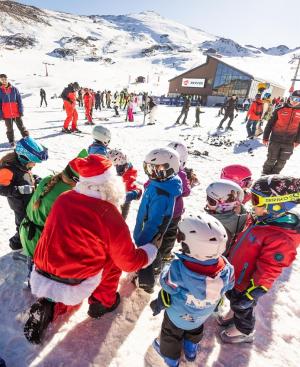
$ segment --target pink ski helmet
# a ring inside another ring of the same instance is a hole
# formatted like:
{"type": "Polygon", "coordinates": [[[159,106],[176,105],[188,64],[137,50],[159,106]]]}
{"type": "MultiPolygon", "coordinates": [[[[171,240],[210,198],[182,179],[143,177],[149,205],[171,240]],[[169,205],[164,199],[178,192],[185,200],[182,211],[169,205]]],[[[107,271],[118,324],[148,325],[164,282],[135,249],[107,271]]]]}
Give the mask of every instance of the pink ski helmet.
{"type": "Polygon", "coordinates": [[[222,169],[220,178],[223,179],[231,180],[238,184],[241,188],[245,189],[250,187],[252,183],[252,173],[248,167],[241,165],[230,165],[228,166],[227,166],[222,169]]]}

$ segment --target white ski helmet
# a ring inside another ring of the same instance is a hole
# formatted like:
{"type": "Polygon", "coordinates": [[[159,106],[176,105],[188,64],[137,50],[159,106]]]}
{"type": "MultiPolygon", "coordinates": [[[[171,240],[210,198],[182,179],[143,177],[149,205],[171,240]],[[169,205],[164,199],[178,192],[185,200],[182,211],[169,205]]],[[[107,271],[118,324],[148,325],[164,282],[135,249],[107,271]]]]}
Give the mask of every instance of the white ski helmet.
{"type": "Polygon", "coordinates": [[[197,216],[190,216],[182,220],[178,225],[179,231],[177,237],[178,240],[182,242],[182,250],[184,254],[201,261],[206,261],[216,259],[220,257],[225,252],[227,239],[227,234],[225,229],[219,220],[206,213],[201,213],[197,216]]]}
{"type": "Polygon", "coordinates": [[[101,125],[95,125],[92,131],[92,135],[94,139],[100,142],[105,146],[108,146],[111,140],[111,134],[110,130],[101,125]]]}
{"type": "Polygon", "coordinates": [[[180,159],[180,167],[182,170],[185,166],[188,158],[188,152],[187,148],[183,143],[177,142],[174,141],[174,142],[169,143],[168,146],[178,152],[180,159]]]}
{"type": "Polygon", "coordinates": [[[236,207],[243,202],[244,198],[244,192],[242,188],[236,183],[232,181],[224,179],[220,179],[212,183],[208,186],[206,190],[207,198],[207,202],[209,209],[216,210],[217,213],[222,213],[226,212],[231,211],[236,207]]]}
{"type": "Polygon", "coordinates": [[[146,156],[144,162],[144,169],[145,173],[150,177],[148,178],[156,179],[160,181],[163,181],[168,179],[179,172],[179,168],[180,164],[179,155],[176,151],[170,148],[166,147],[167,148],[161,148],[155,149],[149,152],[146,156]]]}
{"type": "Polygon", "coordinates": [[[127,164],[128,162],[127,156],[121,151],[116,149],[113,149],[108,152],[108,159],[111,160],[114,166],[119,166],[127,164]]]}

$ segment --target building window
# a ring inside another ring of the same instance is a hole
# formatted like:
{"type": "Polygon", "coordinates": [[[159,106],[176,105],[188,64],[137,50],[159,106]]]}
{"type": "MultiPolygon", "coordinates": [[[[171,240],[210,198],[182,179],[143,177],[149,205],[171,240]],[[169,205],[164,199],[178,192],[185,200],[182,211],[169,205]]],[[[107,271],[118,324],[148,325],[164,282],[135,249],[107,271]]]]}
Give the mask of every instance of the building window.
{"type": "Polygon", "coordinates": [[[218,63],[218,65],[213,85],[213,95],[218,96],[224,96],[228,97],[234,94],[241,98],[247,97],[247,92],[249,89],[251,82],[251,78],[243,73],[222,63],[218,63]]]}

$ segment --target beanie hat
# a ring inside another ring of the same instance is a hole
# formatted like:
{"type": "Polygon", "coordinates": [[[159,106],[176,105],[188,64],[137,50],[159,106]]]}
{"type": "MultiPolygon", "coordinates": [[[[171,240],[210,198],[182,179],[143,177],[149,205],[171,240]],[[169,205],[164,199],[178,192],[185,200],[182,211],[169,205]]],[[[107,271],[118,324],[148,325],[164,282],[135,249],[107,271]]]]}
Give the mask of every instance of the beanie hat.
{"type": "Polygon", "coordinates": [[[76,158],[72,160],[69,164],[70,168],[74,171],[78,173],[80,182],[87,182],[95,184],[100,184],[106,182],[111,177],[115,175],[115,171],[112,167],[112,162],[105,157],[104,156],[92,154],[85,158],[76,158]]]}

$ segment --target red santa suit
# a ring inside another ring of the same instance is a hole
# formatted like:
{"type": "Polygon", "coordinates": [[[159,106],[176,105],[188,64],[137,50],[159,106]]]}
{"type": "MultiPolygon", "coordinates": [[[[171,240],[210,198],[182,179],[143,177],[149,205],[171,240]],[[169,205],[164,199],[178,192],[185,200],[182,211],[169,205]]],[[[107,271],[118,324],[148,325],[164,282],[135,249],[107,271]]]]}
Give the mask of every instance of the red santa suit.
{"type": "Polygon", "coordinates": [[[119,180],[111,163],[107,158],[99,155],[90,155],[86,158],[77,158],[70,162],[70,166],[79,173],[80,179],[74,190],[66,192],[58,197],[53,206],[34,254],[34,262],[35,266],[31,276],[31,285],[32,293],[38,297],[50,298],[55,302],[59,302],[69,305],[75,305],[79,303],[85,298],[91,296],[88,302],[99,301],[106,307],[110,307],[116,302],[116,293],[122,270],[128,272],[132,272],[148,266],[156,258],[157,250],[154,245],[148,244],[137,249],[131,239],[129,229],[112,199],[116,194],[116,180],[119,180]],[[114,187],[109,193],[108,187],[114,187]]]}

